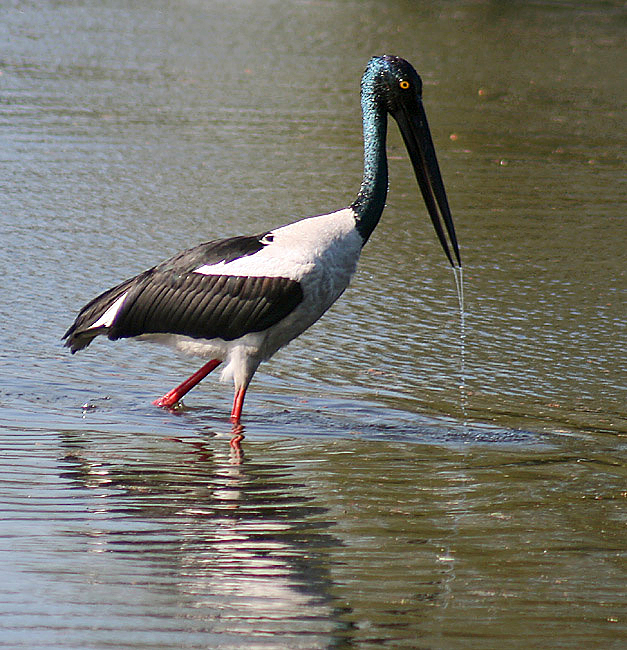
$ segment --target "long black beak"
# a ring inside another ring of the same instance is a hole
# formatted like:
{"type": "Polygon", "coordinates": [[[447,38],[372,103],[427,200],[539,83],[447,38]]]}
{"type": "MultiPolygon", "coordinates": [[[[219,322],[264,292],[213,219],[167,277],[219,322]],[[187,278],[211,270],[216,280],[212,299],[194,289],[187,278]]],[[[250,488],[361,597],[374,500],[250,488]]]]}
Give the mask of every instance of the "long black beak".
{"type": "Polygon", "coordinates": [[[421,192],[440,243],[451,265],[455,266],[446,237],[442,223],[444,223],[457,263],[461,268],[461,259],[454,226],[431,135],[423,105],[419,98],[411,102],[411,107],[405,104],[392,114],[398,124],[410,157],[421,192]]]}

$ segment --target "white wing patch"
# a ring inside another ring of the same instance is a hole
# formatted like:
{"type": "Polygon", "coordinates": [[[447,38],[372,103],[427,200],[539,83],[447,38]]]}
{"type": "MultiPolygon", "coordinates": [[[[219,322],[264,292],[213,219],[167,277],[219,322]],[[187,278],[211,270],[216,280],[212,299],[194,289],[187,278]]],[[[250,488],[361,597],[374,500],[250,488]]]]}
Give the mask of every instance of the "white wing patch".
{"type": "Polygon", "coordinates": [[[105,312],[99,319],[86,329],[94,329],[102,327],[110,327],[122,306],[128,294],[128,290],[118,298],[105,312]]]}
{"type": "Polygon", "coordinates": [[[238,258],[229,262],[221,261],[217,263],[201,265],[192,272],[207,275],[219,275],[261,277],[285,277],[299,282],[317,267],[322,271],[334,272],[336,266],[340,272],[347,270],[352,274],[363,242],[355,229],[355,215],[351,209],[345,209],[334,213],[305,219],[274,230],[266,235],[262,242],[266,245],[256,253],[238,258]]]}
{"type": "Polygon", "coordinates": [[[207,275],[222,275],[226,265],[225,260],[220,262],[212,265],[206,264],[198,268],[193,271],[195,273],[207,275]]]}

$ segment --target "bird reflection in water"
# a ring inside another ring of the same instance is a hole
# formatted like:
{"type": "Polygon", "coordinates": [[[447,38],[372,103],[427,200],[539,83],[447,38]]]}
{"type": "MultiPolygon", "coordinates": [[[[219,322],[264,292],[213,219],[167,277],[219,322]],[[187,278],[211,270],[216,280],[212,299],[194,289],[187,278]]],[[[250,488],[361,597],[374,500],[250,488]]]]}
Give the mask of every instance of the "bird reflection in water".
{"type": "Polygon", "coordinates": [[[234,424],[231,432],[232,436],[230,441],[231,455],[231,460],[237,464],[243,462],[244,456],[244,452],[240,442],[244,439],[244,426],[240,424],[234,424]]]}
{"type": "MultiPolygon", "coordinates": [[[[269,635],[281,634],[288,648],[309,637],[311,647],[332,647],[345,632],[347,614],[333,601],[328,555],[342,543],[326,530],[333,523],[325,518],[328,509],[315,505],[305,486],[296,482],[292,469],[283,462],[242,462],[241,428],[234,432],[229,458],[219,443],[194,437],[166,438],[137,434],[99,435],[71,432],[64,434],[59,463],[61,475],[75,484],[88,525],[66,533],[79,539],[78,547],[97,553],[105,566],[96,580],[125,582],[124,571],[133,571],[128,580],[139,593],[134,601],[149,609],[152,616],[167,615],[182,631],[234,636],[253,645],[269,635]],[[149,588],[158,582],[159,590],[149,588]]],[[[218,637],[208,640],[208,646],[217,645],[218,637]]]]}
{"type": "MultiPolygon", "coordinates": [[[[229,459],[232,464],[241,464],[244,459],[244,450],[241,443],[245,437],[244,433],[245,429],[244,425],[238,424],[232,426],[231,430],[230,449],[229,459]]],[[[204,456],[206,453],[206,443],[202,441],[186,439],[175,437],[169,439],[185,444],[189,444],[193,447],[195,451],[204,456]]]]}

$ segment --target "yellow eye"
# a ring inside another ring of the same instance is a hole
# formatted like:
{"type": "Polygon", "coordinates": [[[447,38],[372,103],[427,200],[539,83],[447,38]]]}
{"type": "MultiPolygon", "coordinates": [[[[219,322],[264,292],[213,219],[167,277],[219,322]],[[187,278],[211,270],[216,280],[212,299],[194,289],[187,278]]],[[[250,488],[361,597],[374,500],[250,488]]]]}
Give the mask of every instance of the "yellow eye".
{"type": "Polygon", "coordinates": [[[399,84],[402,89],[407,89],[410,87],[410,83],[408,81],[404,80],[399,84]]]}

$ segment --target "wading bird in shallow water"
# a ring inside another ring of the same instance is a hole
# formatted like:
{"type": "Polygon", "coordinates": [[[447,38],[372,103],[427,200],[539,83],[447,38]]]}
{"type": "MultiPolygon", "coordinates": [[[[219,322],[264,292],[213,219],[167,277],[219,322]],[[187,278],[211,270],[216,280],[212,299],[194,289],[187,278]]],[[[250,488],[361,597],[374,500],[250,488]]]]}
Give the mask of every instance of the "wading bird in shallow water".
{"type": "Polygon", "coordinates": [[[225,364],[223,376],[232,376],[236,390],[230,419],[234,426],[233,448],[239,449],[241,412],[247,387],[259,365],[317,321],[343,293],[356,269],[360,251],[376,227],[384,208],[388,184],[386,138],[388,113],[398,122],[423,197],[437,236],[451,265],[461,265],[458,244],[421,97],[422,81],[412,66],[400,57],[384,56],[371,58],[361,80],[364,147],[364,176],[356,199],[349,207],[330,214],[308,218],[253,236],[241,236],[207,242],[185,251],[103,293],[86,305],[63,337],[73,353],[86,347],[97,335],[107,335],[109,339],[134,338],[159,342],[208,359],[206,364],[176,388],[154,402],[157,406],[174,407],[182,397],[221,363],[225,364]],[[453,251],[449,249],[445,229],[453,251]]]}

